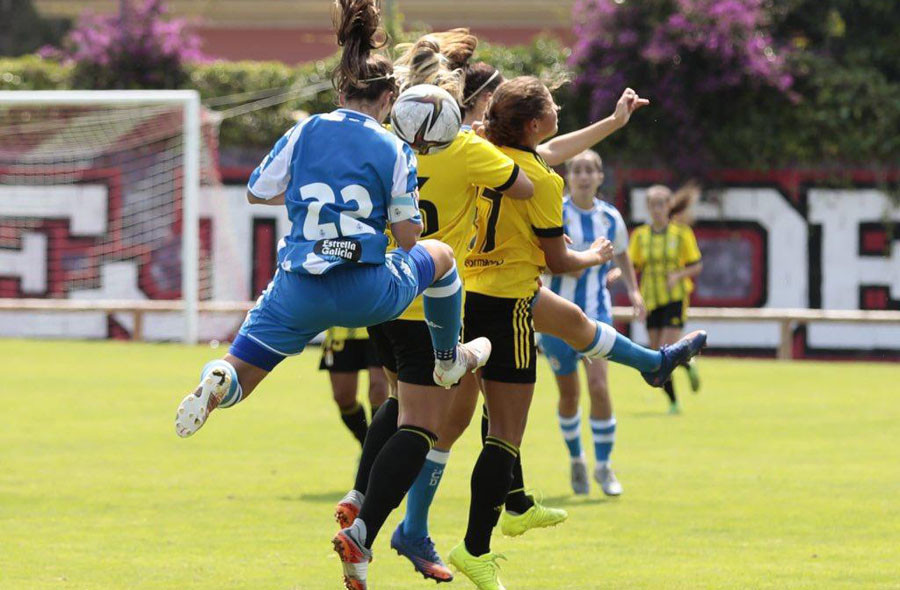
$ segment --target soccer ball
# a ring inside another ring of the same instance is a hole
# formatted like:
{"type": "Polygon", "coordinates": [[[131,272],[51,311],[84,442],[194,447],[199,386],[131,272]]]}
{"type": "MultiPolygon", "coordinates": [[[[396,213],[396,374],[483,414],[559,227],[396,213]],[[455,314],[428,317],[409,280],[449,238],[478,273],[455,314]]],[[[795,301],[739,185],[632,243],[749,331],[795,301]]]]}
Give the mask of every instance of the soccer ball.
{"type": "Polygon", "coordinates": [[[457,103],[448,92],[436,86],[428,84],[420,84],[409,88],[402,92],[392,107],[390,119],[393,132],[410,146],[417,154],[428,155],[438,153],[450,145],[458,134],[461,124],[461,115],[457,103]]]}

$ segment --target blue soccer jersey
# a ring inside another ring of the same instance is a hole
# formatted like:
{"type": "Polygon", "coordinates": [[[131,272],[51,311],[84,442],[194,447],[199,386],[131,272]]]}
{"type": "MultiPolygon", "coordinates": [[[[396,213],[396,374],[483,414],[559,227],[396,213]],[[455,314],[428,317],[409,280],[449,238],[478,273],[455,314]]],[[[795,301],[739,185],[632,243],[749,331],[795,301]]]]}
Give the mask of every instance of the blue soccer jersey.
{"type": "Polygon", "coordinates": [[[384,232],[388,223],[417,218],[418,213],[416,159],[409,146],[384,128],[372,117],[347,109],[339,109],[330,113],[312,116],[293,127],[282,137],[250,177],[247,189],[260,199],[271,199],[283,193],[292,228],[279,245],[278,262],[281,270],[304,274],[321,275],[340,265],[348,263],[383,264],[388,241],[384,232]]]}
{"type": "MultiPolygon", "coordinates": [[[[597,238],[604,237],[612,242],[615,254],[622,254],[628,250],[628,233],[622,217],[615,207],[599,199],[595,199],[593,208],[586,211],[576,206],[568,197],[564,202],[563,211],[564,231],[572,241],[570,248],[581,251],[588,249],[597,238]]],[[[611,306],[610,295],[606,285],[606,276],[611,266],[611,261],[603,265],[587,268],[579,278],[567,275],[557,275],[552,277],[550,284],[551,290],[579,306],[590,318],[611,323],[611,306]]]]}

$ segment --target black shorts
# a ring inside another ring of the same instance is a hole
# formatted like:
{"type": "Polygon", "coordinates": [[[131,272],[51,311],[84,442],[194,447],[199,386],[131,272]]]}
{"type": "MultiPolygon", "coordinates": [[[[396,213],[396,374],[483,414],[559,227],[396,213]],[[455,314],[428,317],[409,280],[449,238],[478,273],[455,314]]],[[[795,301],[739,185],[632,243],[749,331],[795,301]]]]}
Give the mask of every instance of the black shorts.
{"type": "Polygon", "coordinates": [[[492,341],[492,352],[489,360],[482,371],[483,379],[507,383],[536,383],[536,350],[532,311],[533,297],[519,299],[494,297],[470,292],[466,294],[465,311],[465,337],[466,341],[483,336],[492,341]]]}
{"type": "Polygon", "coordinates": [[[646,320],[646,325],[648,329],[657,329],[673,327],[680,328],[684,326],[686,313],[686,307],[681,300],[671,302],[665,305],[649,311],[646,320]]]}
{"type": "Polygon", "coordinates": [[[429,386],[436,386],[433,375],[435,359],[430,333],[425,322],[418,320],[401,320],[389,321],[381,325],[394,359],[398,381],[414,385],[429,386]]]}
{"type": "Polygon", "coordinates": [[[348,340],[332,340],[322,347],[322,356],[318,369],[337,373],[352,372],[354,373],[372,367],[377,367],[381,365],[377,360],[374,345],[370,339],[352,339],[348,340]]]}
{"type": "Polygon", "coordinates": [[[372,342],[377,362],[382,367],[393,373],[397,374],[397,365],[392,346],[384,330],[384,324],[367,327],[370,342],[372,342]]]}

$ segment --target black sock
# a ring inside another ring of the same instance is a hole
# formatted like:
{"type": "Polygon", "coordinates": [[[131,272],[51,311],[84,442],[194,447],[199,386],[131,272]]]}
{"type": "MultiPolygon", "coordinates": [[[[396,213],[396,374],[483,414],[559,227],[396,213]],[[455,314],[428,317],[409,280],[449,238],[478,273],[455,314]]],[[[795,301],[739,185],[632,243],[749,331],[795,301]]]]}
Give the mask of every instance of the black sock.
{"type": "Polygon", "coordinates": [[[346,411],[341,411],[341,419],[345,425],[359,442],[361,446],[364,444],[368,426],[364,407],[358,403],[354,407],[346,411]]]}
{"type": "Polygon", "coordinates": [[[667,396],[672,404],[676,403],[677,400],[674,388],[673,382],[670,378],[663,386],[664,391],[667,396]]]}
{"type": "Polygon", "coordinates": [[[381,405],[377,405],[373,404],[372,403],[370,413],[372,421],[381,405]]]}
{"type": "Polygon", "coordinates": [[[494,437],[488,437],[473,470],[471,481],[471,497],[467,529],[464,542],[468,553],[477,556],[490,552],[491,533],[498,521],[506,495],[509,491],[512,478],[512,469],[519,451],[512,445],[494,437]]]}
{"type": "Polygon", "coordinates": [[[484,446],[486,439],[488,435],[489,427],[489,422],[488,411],[486,405],[483,405],[483,409],[481,423],[481,441],[484,446]]]}
{"type": "Polygon", "coordinates": [[[370,549],[380,529],[391,512],[399,505],[421,470],[425,462],[426,456],[433,446],[437,436],[424,429],[413,426],[401,426],[385,445],[372,466],[372,477],[358,518],[365,523],[366,533],[365,546],[370,549]]]}
{"type": "Polygon", "coordinates": [[[533,499],[525,494],[525,490],[521,458],[521,453],[517,457],[512,470],[512,481],[510,491],[506,497],[505,506],[506,510],[518,514],[522,514],[534,505],[533,499]]]}
{"type": "Polygon", "coordinates": [[[379,408],[378,412],[374,415],[366,436],[354,486],[355,490],[364,494],[366,493],[369,481],[369,477],[373,464],[379,453],[388,440],[397,432],[397,426],[399,411],[399,401],[395,398],[388,398],[379,408]]]}

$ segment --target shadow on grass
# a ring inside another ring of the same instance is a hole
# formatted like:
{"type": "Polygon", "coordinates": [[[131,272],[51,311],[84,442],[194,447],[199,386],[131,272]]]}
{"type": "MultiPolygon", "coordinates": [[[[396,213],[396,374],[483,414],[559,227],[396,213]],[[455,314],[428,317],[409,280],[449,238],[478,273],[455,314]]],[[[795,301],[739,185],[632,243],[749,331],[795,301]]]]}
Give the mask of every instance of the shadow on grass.
{"type": "Polygon", "coordinates": [[[314,493],[307,493],[296,495],[285,495],[277,497],[279,500],[292,502],[297,501],[316,503],[325,503],[334,504],[343,498],[347,491],[345,488],[344,490],[336,490],[314,493]]]}
{"type": "Polygon", "coordinates": [[[616,502],[616,499],[603,496],[597,496],[587,497],[568,494],[569,495],[548,496],[543,498],[541,502],[544,506],[553,507],[583,505],[589,505],[606,504],[616,502]]]}

